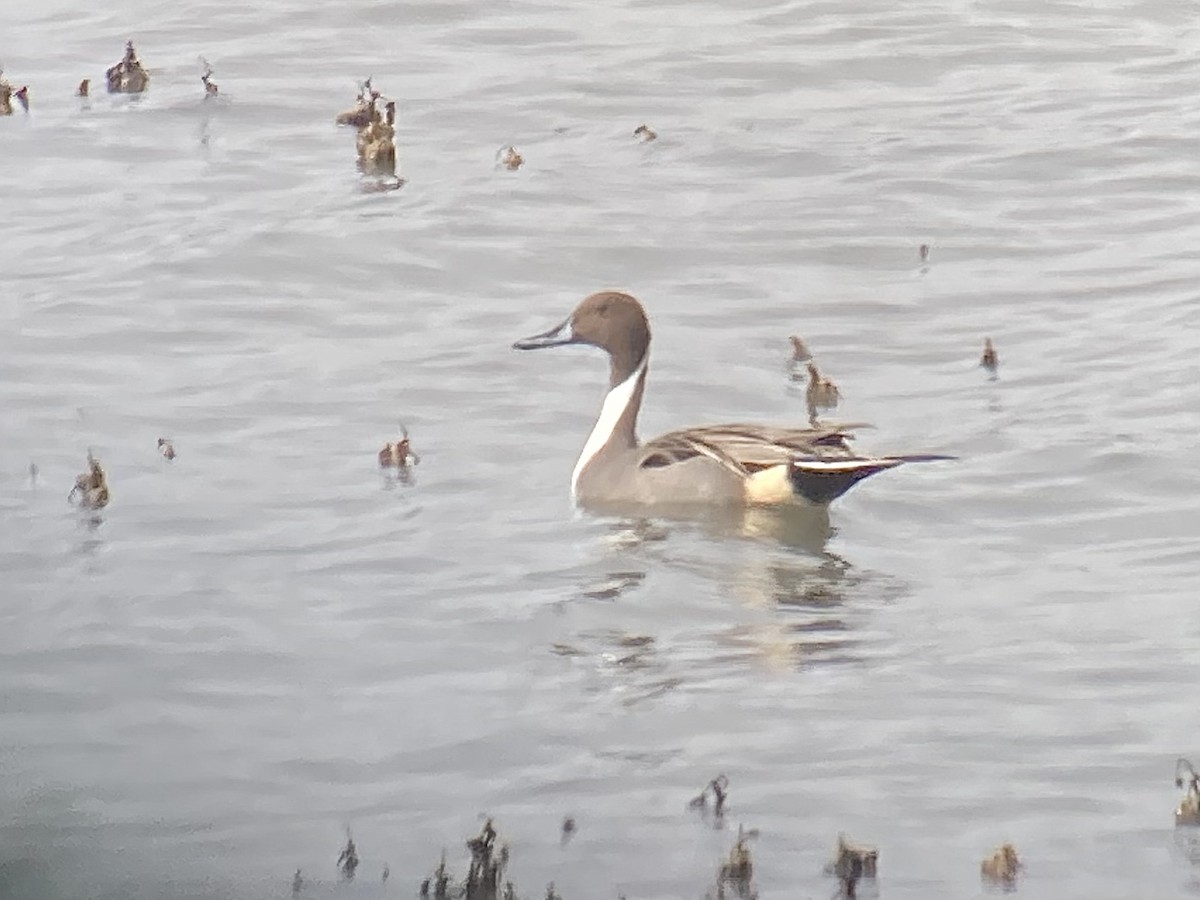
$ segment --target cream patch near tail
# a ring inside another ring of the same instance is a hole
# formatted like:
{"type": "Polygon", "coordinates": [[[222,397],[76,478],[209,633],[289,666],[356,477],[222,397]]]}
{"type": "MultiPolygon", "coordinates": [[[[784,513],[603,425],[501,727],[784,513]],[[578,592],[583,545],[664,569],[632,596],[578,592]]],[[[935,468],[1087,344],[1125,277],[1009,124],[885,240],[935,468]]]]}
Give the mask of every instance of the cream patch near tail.
{"type": "Polygon", "coordinates": [[[789,471],[789,464],[780,464],[756,472],[745,481],[745,497],[747,503],[761,505],[781,504],[793,501],[796,497],[789,471]]]}

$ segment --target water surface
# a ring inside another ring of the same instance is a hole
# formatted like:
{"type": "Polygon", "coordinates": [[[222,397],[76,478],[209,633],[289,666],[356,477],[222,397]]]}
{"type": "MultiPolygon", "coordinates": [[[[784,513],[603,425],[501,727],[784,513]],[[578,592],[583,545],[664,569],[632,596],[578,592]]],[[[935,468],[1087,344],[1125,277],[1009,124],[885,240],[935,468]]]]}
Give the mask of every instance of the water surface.
{"type": "Polygon", "coordinates": [[[409,894],[447,848],[459,874],[480,813],[491,813],[512,845],[512,878],[531,897],[552,880],[566,898],[703,896],[740,823],[756,828],[756,881],[763,896],[827,897],[835,888],[821,872],[839,830],[880,846],[880,897],[979,896],[978,860],[1007,839],[1026,857],[1023,897],[1190,897],[1200,892],[1194,844],[1172,831],[1174,756],[1200,753],[1193,707],[1200,666],[1194,596],[1200,569],[1197,248],[1200,243],[1200,31],[1188,6],[1157,2],[725,2],[308,4],[128,2],[97,10],[51,0],[7,20],[0,52],[10,80],[31,85],[32,113],[0,122],[0,895],[19,897],[284,897],[299,866],[313,895],[377,895],[385,861],[390,893],[409,894]],[[510,341],[556,323],[587,292],[629,289],[648,304],[656,334],[643,431],[721,420],[803,421],[803,392],[787,380],[788,334],[801,333],[846,397],[842,414],[874,423],[865,450],[953,452],[961,462],[886,473],[846,496],[824,530],[771,521],[635,521],[573,513],[568,478],[600,400],[606,367],[596,352],[512,353],[510,341]],[[402,191],[364,194],[349,134],[331,124],[366,75],[399,100],[402,191]],[[131,36],[154,79],[143,97],[70,96],[82,76],[97,82],[131,36]],[[114,500],[94,521],[64,503],[90,446],[108,468],[114,500]],[[409,486],[378,473],[374,453],[407,424],[423,460],[409,486]],[[687,812],[686,801],[719,771],[732,781],[724,828],[687,812]],[[334,861],[349,824],[364,859],[354,886],[337,889],[334,861]],[[528,161],[517,174],[494,169],[495,150],[513,143],[528,161]],[[975,366],[986,334],[1002,357],[996,382],[975,366]],[[221,98],[203,103],[198,55],[213,63],[221,98]],[[180,456],[168,465],[154,450],[158,436],[173,438],[180,456]],[[558,823],[570,813],[580,829],[562,848],[558,823]],[[645,146],[631,132],[645,121],[661,136],[645,146]]]}

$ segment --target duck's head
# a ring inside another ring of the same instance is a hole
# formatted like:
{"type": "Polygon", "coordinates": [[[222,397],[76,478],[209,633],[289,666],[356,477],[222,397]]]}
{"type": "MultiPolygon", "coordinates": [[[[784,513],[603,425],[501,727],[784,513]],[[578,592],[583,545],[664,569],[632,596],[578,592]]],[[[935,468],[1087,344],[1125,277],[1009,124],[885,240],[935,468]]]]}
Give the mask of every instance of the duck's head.
{"type": "Polygon", "coordinates": [[[513,343],[514,349],[529,350],[576,344],[598,347],[608,352],[612,361],[613,379],[622,380],[639,366],[648,352],[651,334],[645,310],[637,299],[628,294],[612,291],[593,293],[582,301],[565,321],[550,330],[513,343]]]}

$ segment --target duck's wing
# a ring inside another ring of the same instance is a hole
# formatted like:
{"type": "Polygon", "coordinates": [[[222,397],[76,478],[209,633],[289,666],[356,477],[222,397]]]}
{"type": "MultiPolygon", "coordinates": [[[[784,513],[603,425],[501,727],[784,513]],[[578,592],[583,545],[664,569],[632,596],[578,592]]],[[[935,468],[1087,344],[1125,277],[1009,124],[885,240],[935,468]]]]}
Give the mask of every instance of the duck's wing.
{"type": "Polygon", "coordinates": [[[816,504],[827,504],[867,477],[905,463],[947,460],[954,457],[932,454],[898,455],[878,457],[860,455],[852,450],[849,443],[855,430],[870,427],[862,423],[840,423],[801,428],[779,428],[742,424],[720,425],[686,429],[669,433],[642,445],[639,466],[646,468],[665,467],[699,457],[708,457],[749,482],[748,495],[756,502],[777,502],[785,496],[798,495],[816,504]]]}
{"type": "Polygon", "coordinates": [[[702,456],[709,457],[745,479],[765,469],[790,463],[799,456],[838,459],[854,458],[848,444],[854,430],[869,426],[859,423],[826,425],[802,428],[781,428],[741,423],[697,427],[673,431],[642,444],[639,466],[646,468],[660,468],[702,456]]]}

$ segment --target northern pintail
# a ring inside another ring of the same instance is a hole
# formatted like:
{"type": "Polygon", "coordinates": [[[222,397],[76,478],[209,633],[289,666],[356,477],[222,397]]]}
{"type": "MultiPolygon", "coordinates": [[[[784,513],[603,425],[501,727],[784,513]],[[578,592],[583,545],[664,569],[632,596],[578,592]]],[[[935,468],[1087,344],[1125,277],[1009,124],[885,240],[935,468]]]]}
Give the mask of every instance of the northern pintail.
{"type": "Polygon", "coordinates": [[[645,389],[651,333],[646,313],[638,300],[622,292],[599,292],[585,298],[564,322],[545,332],[516,342],[513,348],[524,350],[579,344],[603,348],[610,357],[610,387],[597,420],[572,474],[572,496],[582,505],[779,504],[798,500],[823,507],[869,475],[909,462],[952,459],[936,455],[866,457],[855,454],[848,445],[850,425],[786,428],[744,424],[715,425],[677,430],[641,444],[635,428],[645,389]]]}

